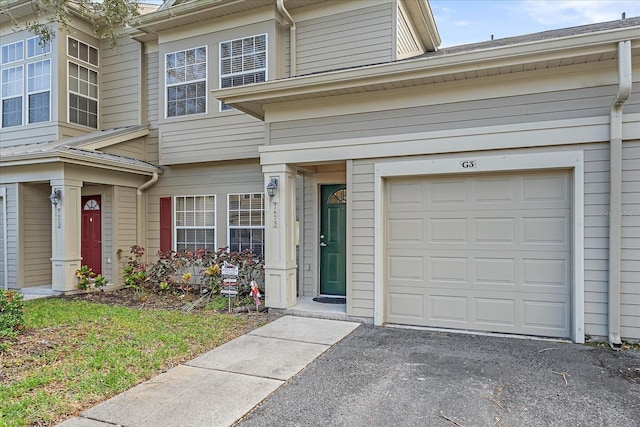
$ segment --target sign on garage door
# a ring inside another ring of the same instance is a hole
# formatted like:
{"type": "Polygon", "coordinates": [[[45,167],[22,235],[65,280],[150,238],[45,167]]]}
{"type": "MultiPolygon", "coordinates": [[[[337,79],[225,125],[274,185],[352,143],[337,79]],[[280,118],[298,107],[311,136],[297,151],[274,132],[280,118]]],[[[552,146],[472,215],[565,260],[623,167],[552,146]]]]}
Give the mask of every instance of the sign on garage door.
{"type": "Polygon", "coordinates": [[[387,180],[385,185],[386,281],[385,321],[392,323],[559,337],[570,337],[570,320],[571,246],[570,173],[562,171],[544,173],[455,175],[387,180]]]}

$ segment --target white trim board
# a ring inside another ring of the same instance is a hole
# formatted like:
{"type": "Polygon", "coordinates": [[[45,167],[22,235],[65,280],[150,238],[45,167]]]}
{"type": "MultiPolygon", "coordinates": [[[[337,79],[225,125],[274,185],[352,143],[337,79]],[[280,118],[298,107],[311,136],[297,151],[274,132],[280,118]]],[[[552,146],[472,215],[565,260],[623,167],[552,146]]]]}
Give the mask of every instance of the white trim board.
{"type": "Polygon", "coordinates": [[[571,337],[575,343],[584,343],[584,156],[582,151],[564,152],[521,154],[494,156],[477,156],[472,153],[464,157],[455,157],[433,160],[413,160],[379,163],[375,163],[374,196],[375,203],[374,212],[374,240],[376,249],[374,255],[374,325],[384,324],[384,267],[385,257],[384,248],[385,244],[384,211],[384,178],[410,176],[423,176],[441,174],[447,174],[519,171],[553,169],[572,169],[573,198],[572,203],[572,242],[571,337]],[[461,162],[476,160],[475,168],[462,169],[461,162]]]}

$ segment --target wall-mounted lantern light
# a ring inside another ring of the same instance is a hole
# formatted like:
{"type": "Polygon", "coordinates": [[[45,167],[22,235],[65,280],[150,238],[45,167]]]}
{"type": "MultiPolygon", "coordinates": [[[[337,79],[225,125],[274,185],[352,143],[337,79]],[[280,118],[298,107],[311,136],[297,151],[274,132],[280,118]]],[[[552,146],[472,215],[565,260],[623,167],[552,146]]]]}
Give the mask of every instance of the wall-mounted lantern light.
{"type": "Polygon", "coordinates": [[[276,177],[271,177],[270,180],[266,186],[266,191],[269,197],[273,197],[276,195],[278,186],[278,178],[276,177]]]}
{"type": "Polygon", "coordinates": [[[49,195],[49,199],[52,205],[56,206],[58,204],[62,197],[62,192],[60,189],[56,189],[52,191],[53,192],[49,195]]]}

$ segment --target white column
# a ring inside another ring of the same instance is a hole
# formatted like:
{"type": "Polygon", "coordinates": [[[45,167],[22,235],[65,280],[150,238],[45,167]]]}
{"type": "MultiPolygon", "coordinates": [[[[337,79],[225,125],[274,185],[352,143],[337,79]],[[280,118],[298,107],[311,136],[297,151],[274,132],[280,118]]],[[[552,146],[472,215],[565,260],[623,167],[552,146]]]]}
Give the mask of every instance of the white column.
{"type": "Polygon", "coordinates": [[[63,179],[50,180],[52,191],[61,190],[61,197],[57,204],[52,206],[52,289],[58,291],[69,291],[77,289],[75,271],[81,267],[81,195],[82,181],[63,179]]]}
{"type": "Polygon", "coordinates": [[[266,196],[265,235],[265,302],[266,306],[274,308],[289,308],[297,304],[296,287],[296,247],[295,243],[296,171],[290,164],[263,166],[265,188],[272,179],[277,179],[278,185],[275,196],[271,197],[266,196]]]}

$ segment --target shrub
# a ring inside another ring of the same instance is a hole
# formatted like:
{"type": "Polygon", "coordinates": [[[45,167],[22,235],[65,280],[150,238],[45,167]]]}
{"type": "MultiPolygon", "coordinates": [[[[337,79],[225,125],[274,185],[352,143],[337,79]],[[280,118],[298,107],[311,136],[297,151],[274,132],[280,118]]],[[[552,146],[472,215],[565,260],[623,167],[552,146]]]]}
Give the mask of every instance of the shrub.
{"type": "Polygon", "coordinates": [[[251,288],[251,280],[256,281],[261,291],[264,292],[264,261],[262,256],[254,254],[250,251],[234,252],[227,252],[226,246],[215,251],[201,249],[194,252],[188,251],[171,251],[158,253],[158,261],[152,265],[147,265],[141,261],[145,249],[136,245],[131,248],[131,255],[124,269],[125,286],[132,287],[139,289],[144,287],[155,292],[170,292],[186,294],[193,293],[197,294],[204,293],[218,294],[222,285],[221,267],[225,262],[237,266],[239,270],[238,281],[238,296],[237,301],[244,301],[249,295],[251,288]]]}
{"type": "Polygon", "coordinates": [[[98,289],[108,284],[108,280],[100,274],[96,275],[91,268],[86,265],[84,265],[79,269],[75,271],[78,282],[77,287],[82,290],[87,290],[93,288],[98,289]]]}
{"type": "Polygon", "coordinates": [[[24,322],[25,312],[23,296],[17,292],[9,290],[0,291],[0,337],[15,337],[18,333],[24,329],[24,322]]]}

